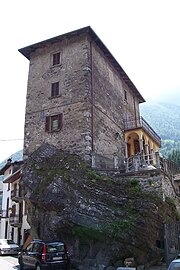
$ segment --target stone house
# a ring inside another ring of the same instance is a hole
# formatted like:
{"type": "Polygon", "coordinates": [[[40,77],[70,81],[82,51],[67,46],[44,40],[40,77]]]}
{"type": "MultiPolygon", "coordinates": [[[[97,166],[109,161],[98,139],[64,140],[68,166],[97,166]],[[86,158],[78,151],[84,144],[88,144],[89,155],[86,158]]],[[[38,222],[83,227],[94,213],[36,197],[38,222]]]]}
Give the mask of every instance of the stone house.
{"type": "Polygon", "coordinates": [[[27,221],[27,213],[26,204],[22,197],[21,190],[20,181],[22,173],[21,172],[23,161],[17,161],[13,162],[10,158],[6,164],[2,167],[0,171],[0,175],[4,175],[3,186],[2,209],[1,211],[0,238],[12,239],[13,240],[20,245],[24,243],[29,234],[30,227],[27,221]]]}
{"type": "Polygon", "coordinates": [[[161,139],[156,133],[140,115],[139,104],[145,101],[140,93],[123,69],[100,39],[92,29],[91,27],[86,27],[19,49],[19,50],[29,61],[29,71],[27,91],[25,123],[24,146],[24,157],[25,159],[40,146],[44,143],[50,143],[63,150],[77,153],[87,160],[95,168],[117,169],[121,171],[130,170],[130,166],[131,158],[140,154],[139,158],[145,160],[147,165],[156,163],[155,154],[158,151],[161,144],[161,139]]]}

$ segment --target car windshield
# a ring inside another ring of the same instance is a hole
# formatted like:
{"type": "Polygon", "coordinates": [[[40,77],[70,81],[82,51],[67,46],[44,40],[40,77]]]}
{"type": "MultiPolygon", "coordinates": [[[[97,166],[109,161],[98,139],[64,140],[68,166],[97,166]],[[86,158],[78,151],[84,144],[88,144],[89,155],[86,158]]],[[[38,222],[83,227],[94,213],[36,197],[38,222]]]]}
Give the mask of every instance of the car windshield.
{"type": "Polygon", "coordinates": [[[180,270],[180,262],[172,262],[170,265],[169,270],[180,270]]]}
{"type": "Polygon", "coordinates": [[[47,252],[59,252],[64,251],[64,245],[61,243],[49,243],[51,244],[47,244],[47,252]]]}

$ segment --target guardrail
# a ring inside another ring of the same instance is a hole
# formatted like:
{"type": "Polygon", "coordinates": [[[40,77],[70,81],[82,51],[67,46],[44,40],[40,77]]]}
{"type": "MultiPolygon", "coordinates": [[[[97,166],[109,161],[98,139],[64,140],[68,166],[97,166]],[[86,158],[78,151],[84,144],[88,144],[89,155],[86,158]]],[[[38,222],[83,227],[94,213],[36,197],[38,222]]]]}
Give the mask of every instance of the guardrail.
{"type": "Polygon", "coordinates": [[[160,146],[161,144],[161,139],[160,137],[147,122],[143,117],[139,117],[141,118],[133,119],[135,118],[130,118],[129,120],[125,120],[124,123],[124,127],[125,131],[133,129],[140,128],[144,129],[149,135],[157,141],[160,146]]]}

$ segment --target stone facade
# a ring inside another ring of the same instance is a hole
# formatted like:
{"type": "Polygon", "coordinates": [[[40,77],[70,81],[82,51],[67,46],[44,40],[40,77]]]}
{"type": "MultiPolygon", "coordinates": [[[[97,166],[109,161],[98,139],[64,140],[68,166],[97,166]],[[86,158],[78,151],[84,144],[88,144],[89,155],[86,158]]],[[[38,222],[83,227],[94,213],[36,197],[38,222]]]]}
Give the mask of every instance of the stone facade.
{"type": "Polygon", "coordinates": [[[139,103],[144,101],[138,91],[125,73],[104,45],[90,27],[82,29],[40,43],[18,50],[30,60],[27,92],[24,141],[24,158],[26,158],[41,145],[46,142],[54,145],[63,150],[77,153],[90,161],[93,166],[106,167],[119,167],[123,162],[125,153],[124,130],[124,120],[134,115],[139,117],[139,103]],[[53,132],[45,132],[46,118],[58,114],[62,114],[62,126],[61,130],[53,132]],[[58,81],[60,92],[58,96],[51,97],[51,86],[58,81]],[[55,53],[60,53],[60,63],[57,65],[52,65],[52,58],[55,53]]]}

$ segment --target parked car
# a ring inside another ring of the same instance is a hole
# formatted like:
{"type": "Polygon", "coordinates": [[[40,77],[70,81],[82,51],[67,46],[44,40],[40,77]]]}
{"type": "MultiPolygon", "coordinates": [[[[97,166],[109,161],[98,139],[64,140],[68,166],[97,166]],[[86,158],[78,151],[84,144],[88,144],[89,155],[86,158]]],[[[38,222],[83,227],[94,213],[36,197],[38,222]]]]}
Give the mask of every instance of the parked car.
{"type": "Polygon", "coordinates": [[[180,270],[180,258],[177,258],[173,260],[169,265],[168,270],[180,270]]]}
{"type": "Polygon", "coordinates": [[[7,239],[0,239],[0,255],[8,255],[19,254],[17,253],[21,250],[20,249],[19,245],[15,244],[15,242],[11,240],[7,239]]]}
{"type": "Polygon", "coordinates": [[[62,269],[66,270],[70,269],[70,260],[68,252],[65,243],[59,242],[45,242],[41,240],[33,240],[29,245],[18,254],[18,259],[20,266],[20,270],[22,270],[26,268],[24,267],[28,267],[28,269],[43,270],[49,270],[62,269]]]}

